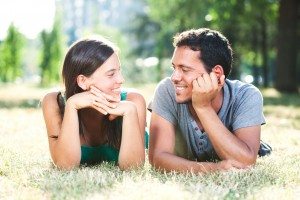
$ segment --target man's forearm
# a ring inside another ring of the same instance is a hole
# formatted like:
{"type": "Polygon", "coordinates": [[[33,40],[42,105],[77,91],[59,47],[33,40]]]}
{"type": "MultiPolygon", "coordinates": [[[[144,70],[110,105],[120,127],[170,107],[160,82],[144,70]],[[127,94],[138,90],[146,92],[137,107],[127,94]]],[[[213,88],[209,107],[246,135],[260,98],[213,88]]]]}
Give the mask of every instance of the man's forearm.
{"type": "Polygon", "coordinates": [[[204,129],[208,136],[215,150],[219,157],[223,160],[232,159],[241,162],[245,164],[252,164],[256,161],[252,159],[254,158],[253,153],[246,143],[245,143],[238,138],[225,127],[212,107],[206,109],[197,109],[196,112],[204,129]]]}
{"type": "Polygon", "coordinates": [[[185,159],[169,153],[163,152],[161,153],[154,154],[152,164],[156,169],[163,170],[170,172],[170,171],[185,172],[204,173],[219,170],[219,165],[218,163],[204,162],[199,162],[187,160],[185,159]]]}

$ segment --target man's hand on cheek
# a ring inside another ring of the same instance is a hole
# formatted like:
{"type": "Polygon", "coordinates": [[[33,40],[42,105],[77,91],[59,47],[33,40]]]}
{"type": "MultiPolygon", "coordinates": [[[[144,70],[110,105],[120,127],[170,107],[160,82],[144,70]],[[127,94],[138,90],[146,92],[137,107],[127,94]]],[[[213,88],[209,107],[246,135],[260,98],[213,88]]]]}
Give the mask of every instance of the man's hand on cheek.
{"type": "Polygon", "coordinates": [[[213,72],[209,73],[211,74],[206,73],[202,74],[195,79],[192,83],[193,87],[192,94],[192,102],[194,107],[202,107],[211,106],[211,104],[212,100],[216,97],[218,93],[221,89],[224,84],[224,80],[225,78],[223,74],[219,79],[218,79],[217,75],[213,72]]]}

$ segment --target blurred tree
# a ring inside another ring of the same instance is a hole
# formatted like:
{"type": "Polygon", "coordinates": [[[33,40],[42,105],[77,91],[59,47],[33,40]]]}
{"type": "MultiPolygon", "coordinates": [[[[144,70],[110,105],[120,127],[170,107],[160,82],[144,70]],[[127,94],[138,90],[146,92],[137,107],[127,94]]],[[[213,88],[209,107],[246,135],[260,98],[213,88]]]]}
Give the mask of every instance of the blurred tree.
{"type": "Polygon", "coordinates": [[[269,82],[268,75],[268,63],[270,51],[274,51],[274,46],[270,45],[276,33],[275,24],[278,0],[232,0],[228,1],[214,0],[205,0],[201,1],[187,0],[169,0],[165,1],[153,0],[148,0],[150,10],[149,14],[152,20],[159,25],[159,30],[153,34],[156,39],[156,55],[160,58],[165,56],[170,57],[173,50],[172,44],[172,36],[177,32],[193,28],[207,27],[221,31],[229,40],[234,50],[234,58],[233,69],[231,75],[232,78],[240,78],[240,67],[243,62],[247,62],[251,65],[246,66],[256,66],[258,73],[261,65],[264,68],[263,73],[266,86],[269,82]],[[249,57],[249,51],[253,56],[249,57]],[[246,60],[250,58],[252,60],[246,60]]]}
{"type": "Polygon", "coordinates": [[[0,47],[0,81],[6,82],[13,81],[18,77],[22,76],[22,61],[21,56],[23,45],[24,47],[25,38],[12,23],[8,28],[8,32],[6,37],[0,47]]]}
{"type": "Polygon", "coordinates": [[[300,0],[280,0],[279,12],[278,27],[279,30],[278,39],[277,68],[276,72],[275,85],[276,89],[282,92],[298,92],[297,77],[297,59],[298,47],[297,40],[299,44],[299,36],[297,36],[297,28],[299,22],[300,4],[300,0]]]}
{"type": "Polygon", "coordinates": [[[41,55],[41,62],[39,66],[41,71],[41,85],[45,86],[54,83],[58,82],[62,55],[62,40],[61,36],[60,23],[58,19],[56,19],[53,26],[52,31],[48,33],[47,31],[43,30],[41,33],[42,50],[41,55]]]}
{"type": "Polygon", "coordinates": [[[156,41],[155,48],[155,53],[159,60],[159,64],[157,66],[157,81],[161,80],[164,76],[165,66],[163,66],[162,62],[166,57],[170,58],[174,49],[172,45],[172,38],[175,33],[183,31],[189,29],[202,27],[206,25],[205,17],[207,13],[207,5],[210,5],[211,0],[207,0],[199,1],[195,2],[194,0],[170,0],[166,1],[152,0],[148,0],[149,6],[150,12],[149,10],[150,19],[158,25],[158,29],[153,35],[156,41]]]}

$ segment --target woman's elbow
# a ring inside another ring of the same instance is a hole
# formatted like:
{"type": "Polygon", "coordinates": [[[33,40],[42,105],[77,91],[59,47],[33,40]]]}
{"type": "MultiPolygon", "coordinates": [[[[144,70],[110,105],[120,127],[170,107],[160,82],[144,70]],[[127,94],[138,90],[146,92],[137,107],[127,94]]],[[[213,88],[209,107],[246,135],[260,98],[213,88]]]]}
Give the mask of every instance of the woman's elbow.
{"type": "Polygon", "coordinates": [[[56,159],[52,159],[53,163],[58,169],[65,170],[71,170],[80,165],[80,161],[78,159],[66,160],[67,159],[62,160],[56,159]]]}
{"type": "Polygon", "coordinates": [[[140,168],[144,166],[145,159],[141,159],[138,161],[129,162],[127,161],[128,162],[124,161],[120,161],[118,165],[121,170],[129,170],[136,169],[140,168]]]}

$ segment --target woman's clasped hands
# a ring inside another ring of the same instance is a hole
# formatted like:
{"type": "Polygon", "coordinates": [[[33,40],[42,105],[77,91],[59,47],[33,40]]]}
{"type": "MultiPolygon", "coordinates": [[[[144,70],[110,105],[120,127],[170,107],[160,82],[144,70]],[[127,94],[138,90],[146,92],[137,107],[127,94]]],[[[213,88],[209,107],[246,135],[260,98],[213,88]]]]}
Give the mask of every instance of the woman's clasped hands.
{"type": "Polygon", "coordinates": [[[68,103],[73,105],[75,109],[80,110],[78,109],[89,108],[93,108],[104,115],[110,114],[109,115],[109,120],[112,120],[119,116],[123,116],[127,113],[131,111],[136,111],[135,105],[131,102],[127,101],[121,101],[120,94],[113,94],[115,95],[108,94],[100,90],[96,87],[94,86],[90,86],[90,89],[84,92],[80,93],[78,93],[69,98],[67,102],[68,103]]]}

